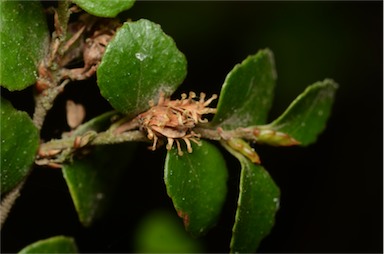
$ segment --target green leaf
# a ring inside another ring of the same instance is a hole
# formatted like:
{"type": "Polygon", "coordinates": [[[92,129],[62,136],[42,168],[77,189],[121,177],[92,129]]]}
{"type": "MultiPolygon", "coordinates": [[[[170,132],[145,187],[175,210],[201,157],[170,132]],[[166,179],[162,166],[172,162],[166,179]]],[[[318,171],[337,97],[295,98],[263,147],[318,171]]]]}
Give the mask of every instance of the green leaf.
{"type": "Polygon", "coordinates": [[[122,144],[98,146],[93,149],[90,154],[83,158],[75,158],[71,164],[63,165],[63,175],[66,181],[81,223],[85,226],[90,226],[96,219],[100,218],[109,206],[117,186],[120,182],[121,177],[130,164],[133,153],[134,144],[130,143],[122,143],[122,144]]]}
{"type": "Polygon", "coordinates": [[[1,99],[1,146],[1,193],[5,193],[11,190],[27,175],[35,159],[35,157],[39,144],[39,133],[27,113],[14,109],[10,102],[2,98],[1,99]]]}
{"type": "Polygon", "coordinates": [[[282,132],[287,134],[300,142],[300,144],[304,146],[312,143],[316,141],[317,137],[324,129],[326,125],[326,122],[330,114],[334,100],[336,90],[339,86],[332,80],[327,79],[321,82],[318,82],[310,86],[292,102],[285,112],[281,116],[271,123],[261,128],[282,132]]]}
{"type": "Polygon", "coordinates": [[[179,220],[172,214],[166,211],[155,211],[145,217],[143,221],[139,225],[137,232],[135,234],[135,253],[202,253],[202,249],[200,243],[187,234],[179,220]]]}
{"type": "Polygon", "coordinates": [[[231,129],[265,123],[267,119],[267,115],[272,103],[273,97],[273,93],[277,76],[275,71],[273,55],[270,50],[266,49],[260,51],[255,55],[247,57],[241,64],[236,65],[232,71],[227,76],[221,91],[216,114],[212,121],[212,124],[219,125],[225,129],[231,129]]]}
{"type": "Polygon", "coordinates": [[[257,249],[262,239],[268,235],[275,222],[275,215],[279,207],[279,201],[280,193],[278,188],[266,170],[262,166],[251,163],[250,161],[244,158],[242,161],[242,169],[240,183],[240,192],[236,214],[235,223],[233,229],[233,233],[231,241],[231,252],[241,252],[239,253],[253,252],[257,249]]]}
{"type": "Polygon", "coordinates": [[[47,238],[49,239],[40,240],[27,246],[21,250],[20,249],[19,254],[36,253],[76,253],[78,252],[77,247],[73,238],[69,237],[61,236],[54,236],[56,237],[47,238]]]}
{"type": "Polygon", "coordinates": [[[101,17],[108,17],[112,18],[119,14],[121,12],[130,9],[133,5],[135,1],[136,0],[107,0],[109,1],[104,0],[100,1],[101,0],[71,0],[87,12],[93,15],[101,17]]]}
{"type": "Polygon", "coordinates": [[[149,101],[158,98],[160,91],[163,91],[167,95],[171,95],[181,83],[184,79],[186,75],[186,60],[184,56],[177,48],[173,40],[162,31],[160,26],[149,21],[143,19],[138,21],[126,23],[118,30],[113,40],[109,43],[97,72],[99,88],[102,94],[111,104],[115,109],[128,115],[133,116],[149,108],[149,101]]]}
{"type": "Polygon", "coordinates": [[[241,165],[240,188],[237,208],[231,243],[231,252],[244,253],[250,253],[255,251],[264,237],[268,235],[274,224],[275,219],[275,215],[279,207],[280,193],[279,189],[267,171],[260,165],[254,164],[248,159],[222,142],[222,143],[226,149],[239,159],[241,165]]]}
{"type": "Polygon", "coordinates": [[[75,131],[73,132],[72,136],[76,136],[84,134],[88,131],[93,131],[97,132],[104,131],[111,125],[113,118],[119,116],[119,114],[118,113],[114,111],[110,111],[102,114],[77,127],[75,131]]]}
{"type": "MultiPolygon", "coordinates": [[[[124,144],[104,146],[99,146],[92,150],[90,155],[84,158],[75,158],[71,164],[65,164],[63,167],[63,174],[69,188],[74,204],[79,216],[80,221],[86,226],[90,226],[96,219],[102,216],[109,204],[108,202],[114,194],[116,185],[119,181],[119,179],[130,162],[131,154],[134,146],[131,142],[130,144],[124,144]]],[[[118,116],[118,112],[111,111],[96,117],[81,125],[73,132],[72,136],[84,136],[88,132],[97,132],[104,131],[109,127],[112,122],[113,118],[118,116]]]]}
{"type": "Polygon", "coordinates": [[[21,90],[36,82],[37,76],[37,67],[40,61],[44,57],[49,45],[49,35],[45,17],[40,2],[36,1],[2,1],[0,3],[0,36],[1,40],[0,53],[0,84],[11,91],[16,90],[21,90]]]}
{"type": "Polygon", "coordinates": [[[201,146],[194,145],[192,154],[186,153],[182,156],[179,156],[176,147],[167,153],[165,165],[165,175],[164,177],[168,195],[172,198],[173,203],[178,214],[183,220],[186,230],[194,236],[199,236],[203,234],[216,223],[226,196],[227,188],[226,184],[227,176],[227,170],[224,158],[218,149],[213,145],[203,140],[201,146]]]}

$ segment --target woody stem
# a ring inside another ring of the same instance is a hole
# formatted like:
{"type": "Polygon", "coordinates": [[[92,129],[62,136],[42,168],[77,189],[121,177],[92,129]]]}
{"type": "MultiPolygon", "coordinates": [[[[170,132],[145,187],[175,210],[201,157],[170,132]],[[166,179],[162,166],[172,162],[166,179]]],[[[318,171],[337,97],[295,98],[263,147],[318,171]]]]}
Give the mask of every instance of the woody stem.
{"type": "Polygon", "coordinates": [[[36,127],[40,130],[41,129],[44,122],[45,117],[48,111],[52,108],[53,104],[53,102],[58,95],[59,94],[63,91],[64,87],[68,84],[70,80],[64,80],[59,86],[55,86],[47,89],[41,93],[37,95],[36,94],[35,100],[36,102],[35,109],[33,117],[33,122],[36,127]]]}
{"type": "Polygon", "coordinates": [[[242,138],[248,140],[255,140],[255,135],[253,134],[251,129],[245,128],[238,128],[234,130],[224,130],[220,128],[216,128],[214,129],[210,128],[196,127],[195,129],[194,127],[194,132],[200,134],[202,138],[219,141],[219,140],[223,139],[238,138],[242,138]]]}
{"type": "MultiPolygon", "coordinates": [[[[84,146],[77,147],[76,143],[76,139],[87,139],[87,134],[89,137],[89,132],[79,136],[72,136],[67,138],[52,140],[40,145],[39,154],[36,164],[41,165],[45,165],[51,162],[62,163],[71,158],[68,158],[79,149],[85,146],[108,145],[129,142],[151,142],[146,135],[144,131],[138,130],[132,130],[123,132],[119,132],[108,130],[108,131],[97,133],[92,133],[91,138],[85,142],[84,146]],[[59,153],[54,153],[55,151],[59,151],[59,153]]],[[[255,137],[251,135],[249,130],[245,128],[240,128],[233,130],[225,131],[219,128],[217,129],[211,129],[200,127],[194,129],[194,132],[201,135],[201,138],[219,141],[219,140],[239,137],[251,140],[255,140],[255,137]]]]}

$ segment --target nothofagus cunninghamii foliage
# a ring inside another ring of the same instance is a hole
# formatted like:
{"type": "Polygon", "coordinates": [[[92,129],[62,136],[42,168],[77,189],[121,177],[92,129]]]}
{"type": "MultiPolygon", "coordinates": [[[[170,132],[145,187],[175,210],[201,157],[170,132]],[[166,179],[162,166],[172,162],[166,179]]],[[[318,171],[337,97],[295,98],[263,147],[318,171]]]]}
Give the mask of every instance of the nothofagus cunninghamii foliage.
{"type": "MultiPolygon", "coordinates": [[[[277,75],[272,50],[262,49],[235,66],[226,77],[219,95],[192,92],[173,95],[187,75],[187,60],[172,38],[164,33],[160,25],[145,19],[122,22],[116,15],[132,7],[134,1],[59,1],[56,6],[44,10],[39,2],[1,1],[1,40],[6,47],[1,47],[1,64],[0,81],[2,86],[10,91],[21,90],[33,85],[35,108],[32,119],[26,114],[17,110],[5,99],[1,99],[1,143],[2,225],[33,167],[44,167],[62,171],[80,221],[87,228],[104,215],[116,191],[116,186],[127,170],[136,167],[131,163],[134,153],[149,153],[138,148],[137,142],[147,142],[149,150],[165,150],[164,182],[177,214],[182,220],[186,231],[195,237],[200,237],[217,224],[227,195],[228,171],[224,151],[238,159],[240,167],[239,193],[229,252],[254,252],[274,225],[275,215],[279,208],[280,190],[262,164],[263,160],[255,150],[259,144],[277,146],[305,146],[311,144],[324,129],[331,111],[337,84],[329,79],[312,84],[292,102],[283,114],[272,122],[266,122],[271,107],[277,75]],[[62,133],[59,138],[44,140],[38,137],[48,113],[55,103],[55,99],[66,89],[68,84],[94,77],[101,94],[114,110],[86,120],[86,108],[72,100],[66,102],[66,118],[70,130],[62,133]],[[28,38],[34,45],[29,53],[20,51],[21,38],[28,38]],[[49,31],[45,15],[51,16],[53,31],[49,31]],[[20,27],[18,31],[10,33],[9,27],[20,27]]],[[[59,236],[39,241],[23,249],[22,253],[78,251],[72,238],[59,236]]]]}

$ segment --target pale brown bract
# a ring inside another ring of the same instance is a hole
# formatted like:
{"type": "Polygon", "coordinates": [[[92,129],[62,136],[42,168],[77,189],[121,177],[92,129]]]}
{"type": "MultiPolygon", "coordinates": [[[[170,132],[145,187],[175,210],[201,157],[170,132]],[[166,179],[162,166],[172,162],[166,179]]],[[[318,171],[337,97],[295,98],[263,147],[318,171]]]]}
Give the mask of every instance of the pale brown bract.
{"type": "Polygon", "coordinates": [[[170,98],[165,98],[164,93],[161,93],[157,104],[155,105],[152,100],[150,103],[151,108],[138,116],[138,121],[141,129],[147,132],[147,137],[151,140],[153,140],[153,144],[150,148],[154,151],[157,147],[159,137],[163,137],[167,138],[167,150],[171,149],[174,143],[176,143],[179,155],[182,156],[183,154],[179,140],[183,140],[187,146],[187,150],[190,154],[192,151],[191,141],[199,145],[200,135],[194,132],[193,129],[197,124],[207,122],[209,121],[202,116],[206,114],[216,113],[216,108],[209,108],[208,105],[218,96],[215,94],[209,99],[205,101],[206,94],[202,93],[201,92],[199,100],[195,100],[196,96],[195,92],[190,92],[188,98],[186,94],[182,94],[180,100],[170,100],[170,98]]]}

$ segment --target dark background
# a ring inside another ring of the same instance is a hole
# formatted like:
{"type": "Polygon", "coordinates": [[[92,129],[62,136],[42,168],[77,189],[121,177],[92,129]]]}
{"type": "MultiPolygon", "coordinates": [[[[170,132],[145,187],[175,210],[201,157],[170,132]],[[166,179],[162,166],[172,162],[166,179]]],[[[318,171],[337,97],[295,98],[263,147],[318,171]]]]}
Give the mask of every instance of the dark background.
{"type": "MultiPolygon", "coordinates": [[[[226,75],[235,65],[260,49],[268,47],[274,52],[278,77],[274,105],[270,114],[270,120],[275,119],[306,86],[330,77],[340,84],[333,112],[326,130],[320,135],[317,143],[306,148],[282,148],[256,147],[265,166],[281,189],[282,194],[281,207],[277,215],[276,224],[271,233],[261,244],[259,252],[383,252],[383,86],[383,7],[382,2],[176,2],[155,2],[139,1],[124,15],[134,20],[145,18],[160,24],[165,32],[173,37],[179,49],[185,54],[188,61],[188,76],[177,93],[193,90],[197,92],[218,93],[226,75]]],[[[126,252],[133,251],[129,245],[138,221],[151,210],[162,207],[173,212],[171,202],[166,193],[162,178],[162,163],[164,159],[164,151],[148,152],[143,145],[132,168],[128,169],[124,183],[119,188],[119,194],[107,216],[89,229],[82,228],[78,221],[69,195],[60,171],[45,169],[34,170],[2,231],[2,252],[15,252],[31,242],[54,235],[63,234],[74,236],[81,252],[126,252]]],[[[57,136],[65,129],[65,100],[71,98],[86,105],[88,119],[110,109],[108,104],[101,98],[96,87],[90,83],[70,84],[64,93],[58,98],[56,106],[48,116],[43,135],[46,138],[57,136]]],[[[227,252],[235,208],[237,191],[238,165],[234,159],[229,159],[228,164],[232,178],[229,182],[229,195],[218,225],[202,240],[206,245],[206,252],[227,252]]],[[[11,99],[15,106],[31,113],[32,108],[31,89],[11,94],[3,92],[4,96],[11,99]]]]}

